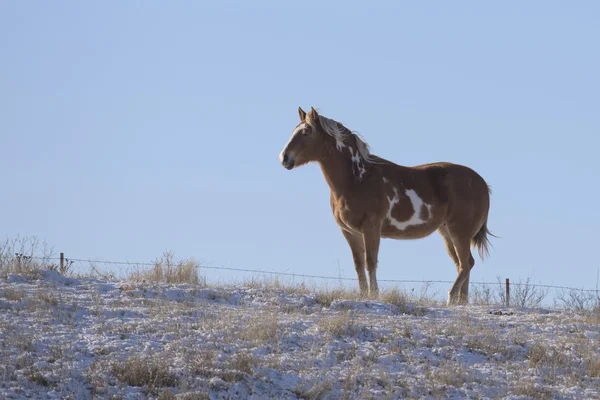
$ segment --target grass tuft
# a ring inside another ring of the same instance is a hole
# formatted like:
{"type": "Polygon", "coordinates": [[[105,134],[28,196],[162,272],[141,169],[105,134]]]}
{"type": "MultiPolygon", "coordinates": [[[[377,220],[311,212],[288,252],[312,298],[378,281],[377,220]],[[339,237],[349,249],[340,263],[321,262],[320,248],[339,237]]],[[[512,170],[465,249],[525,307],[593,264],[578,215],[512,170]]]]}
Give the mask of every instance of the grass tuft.
{"type": "Polygon", "coordinates": [[[165,252],[162,257],[155,261],[154,266],[148,270],[140,270],[132,272],[129,277],[129,281],[140,282],[164,283],[171,284],[184,284],[184,283],[196,285],[205,284],[201,281],[199,273],[200,264],[192,259],[180,260],[176,260],[172,252],[165,252]]]}
{"type": "Polygon", "coordinates": [[[339,337],[348,336],[355,336],[359,333],[360,327],[356,323],[350,311],[346,311],[321,318],[318,322],[319,329],[333,336],[339,337]]]}
{"type": "Polygon", "coordinates": [[[40,244],[39,238],[34,237],[18,237],[14,239],[7,239],[0,243],[0,276],[6,277],[10,274],[19,274],[27,276],[29,278],[36,278],[40,270],[57,268],[57,266],[51,263],[52,251],[45,242],[40,244]],[[41,256],[37,254],[40,253],[41,246],[41,256]]]}
{"type": "Polygon", "coordinates": [[[141,353],[135,353],[121,363],[113,363],[112,368],[113,375],[121,381],[131,386],[144,387],[152,393],[157,394],[159,389],[167,387],[172,387],[177,385],[178,381],[177,377],[169,371],[169,366],[164,358],[158,355],[152,356],[145,355],[141,353]]]}

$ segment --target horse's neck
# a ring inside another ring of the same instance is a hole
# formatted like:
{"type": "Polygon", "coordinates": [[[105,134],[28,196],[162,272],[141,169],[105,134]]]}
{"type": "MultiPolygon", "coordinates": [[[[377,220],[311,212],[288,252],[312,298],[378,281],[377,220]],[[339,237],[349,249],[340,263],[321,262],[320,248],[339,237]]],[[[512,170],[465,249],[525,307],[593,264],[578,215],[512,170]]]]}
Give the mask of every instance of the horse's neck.
{"type": "MultiPolygon", "coordinates": [[[[333,148],[328,156],[319,162],[322,171],[326,181],[333,193],[337,195],[342,195],[352,190],[358,185],[360,185],[362,181],[357,177],[353,168],[353,162],[348,152],[348,148],[343,148],[343,151],[340,151],[335,148],[333,148]]],[[[365,172],[363,176],[363,180],[369,172],[367,166],[365,166],[365,172]]]]}

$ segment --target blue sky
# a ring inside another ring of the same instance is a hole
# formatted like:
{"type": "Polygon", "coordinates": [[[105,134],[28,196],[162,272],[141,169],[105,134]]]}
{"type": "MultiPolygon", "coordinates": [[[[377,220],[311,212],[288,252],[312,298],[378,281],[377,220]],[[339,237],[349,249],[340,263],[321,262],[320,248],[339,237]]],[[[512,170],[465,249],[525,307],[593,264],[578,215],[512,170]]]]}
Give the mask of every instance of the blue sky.
{"type": "MultiPolygon", "coordinates": [[[[209,265],[355,277],[350,251],[331,215],[328,188],[316,163],[289,172],[279,164],[278,155],[298,121],[297,107],[314,108],[364,135],[374,153],[405,166],[447,160],[468,165],[480,173],[493,188],[488,228],[502,238],[494,239],[491,257],[482,264],[477,256],[471,280],[521,279],[531,276],[535,282],[594,287],[598,269],[599,183],[598,151],[600,128],[600,31],[598,2],[378,2],[376,8],[366,8],[365,2],[191,2],[7,2],[0,2],[0,129],[3,214],[0,235],[4,238],[34,235],[70,257],[149,261],[172,249],[180,257],[194,257],[209,265]]],[[[455,269],[437,232],[425,239],[410,241],[383,240],[380,252],[379,279],[456,279],[455,269]]],[[[221,278],[240,276],[225,271],[210,275],[221,278]]]]}

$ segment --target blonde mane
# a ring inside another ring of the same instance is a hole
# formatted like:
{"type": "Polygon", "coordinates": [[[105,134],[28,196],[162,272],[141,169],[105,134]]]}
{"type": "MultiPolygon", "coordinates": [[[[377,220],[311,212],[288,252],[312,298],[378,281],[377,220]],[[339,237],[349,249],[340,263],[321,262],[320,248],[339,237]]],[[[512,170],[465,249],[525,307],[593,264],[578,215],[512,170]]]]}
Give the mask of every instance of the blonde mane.
{"type": "MultiPolygon", "coordinates": [[[[372,163],[375,161],[372,156],[368,143],[356,133],[351,131],[335,120],[319,115],[318,116],[321,126],[326,133],[335,139],[339,149],[344,146],[349,137],[354,137],[356,141],[358,153],[363,160],[368,163],[372,163]]],[[[313,121],[307,118],[307,123],[311,126],[313,121]]]]}

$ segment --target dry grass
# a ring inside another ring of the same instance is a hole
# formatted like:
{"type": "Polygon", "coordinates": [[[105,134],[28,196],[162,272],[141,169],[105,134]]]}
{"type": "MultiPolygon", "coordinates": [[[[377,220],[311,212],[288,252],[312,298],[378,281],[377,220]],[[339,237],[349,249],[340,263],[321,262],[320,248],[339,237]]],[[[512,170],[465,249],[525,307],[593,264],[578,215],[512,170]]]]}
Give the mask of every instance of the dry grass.
{"type": "Polygon", "coordinates": [[[169,389],[165,388],[163,388],[162,391],[160,391],[158,395],[157,400],[174,400],[177,398],[169,389]]]}
{"type": "MultiPolygon", "coordinates": [[[[429,293],[431,285],[426,283],[418,294],[408,292],[395,287],[388,289],[380,289],[379,296],[375,298],[371,296],[362,297],[357,287],[340,287],[319,286],[314,284],[310,285],[304,283],[296,284],[283,282],[276,276],[273,278],[253,279],[239,283],[235,287],[241,287],[265,290],[279,290],[284,291],[290,294],[303,295],[314,295],[315,303],[325,308],[329,308],[334,301],[347,300],[355,301],[374,300],[393,305],[399,308],[400,312],[408,314],[420,316],[424,315],[426,311],[426,307],[433,306],[445,306],[445,304],[435,299],[433,295],[429,293]]],[[[296,310],[285,309],[286,312],[291,312],[296,310]]]]}
{"type": "Polygon", "coordinates": [[[51,386],[51,382],[46,378],[38,368],[34,367],[31,368],[25,371],[24,375],[31,381],[39,385],[44,386],[51,386]]]}
{"type": "Polygon", "coordinates": [[[245,352],[240,352],[233,355],[222,361],[217,361],[216,357],[217,355],[214,350],[203,349],[187,353],[185,359],[185,365],[188,366],[188,376],[195,376],[199,375],[209,379],[217,377],[227,382],[236,382],[242,380],[245,376],[252,375],[257,362],[256,358],[249,353],[245,352]]]}
{"type": "Polygon", "coordinates": [[[278,340],[280,336],[280,332],[279,321],[277,313],[274,309],[270,311],[245,320],[237,334],[237,337],[242,340],[249,342],[257,342],[278,340]]]}
{"type": "MultiPolygon", "coordinates": [[[[498,288],[487,285],[471,284],[470,287],[469,300],[470,304],[475,305],[483,305],[487,306],[500,304],[498,299],[496,295],[498,288]]],[[[502,288],[500,285],[500,291],[502,288]]]]}
{"type": "Polygon", "coordinates": [[[584,370],[587,376],[592,378],[596,378],[600,377],[600,356],[592,353],[588,355],[587,359],[585,359],[584,364],[584,370]]]}
{"type": "Polygon", "coordinates": [[[400,313],[417,316],[422,316],[426,315],[428,307],[435,306],[439,306],[436,300],[435,300],[427,294],[427,288],[425,288],[423,292],[417,296],[409,295],[406,291],[402,291],[397,288],[393,288],[389,290],[384,290],[380,292],[379,301],[398,307],[400,313]]]}
{"type": "Polygon", "coordinates": [[[527,356],[529,366],[533,368],[538,368],[547,367],[553,369],[565,367],[569,365],[569,360],[565,353],[557,348],[537,343],[533,343],[528,347],[527,356]]]}
{"type": "Polygon", "coordinates": [[[56,306],[59,304],[59,300],[54,293],[50,292],[42,292],[38,294],[39,298],[42,302],[52,306],[56,306]]]}
{"type": "MultiPolygon", "coordinates": [[[[511,306],[521,308],[535,308],[540,307],[542,303],[548,295],[550,289],[539,286],[533,283],[531,277],[528,277],[524,280],[520,279],[511,283],[511,298],[510,300],[511,306]]],[[[492,285],[484,284],[471,284],[470,297],[470,304],[477,305],[502,305],[506,304],[505,281],[497,276],[497,283],[492,285]]]]}
{"type": "Polygon", "coordinates": [[[582,319],[587,323],[595,325],[600,325],[600,300],[598,304],[598,305],[593,308],[592,310],[588,311],[582,313],[583,318],[582,319]]]}
{"type": "Polygon", "coordinates": [[[151,282],[156,283],[179,284],[187,283],[195,285],[206,284],[200,277],[199,272],[200,264],[193,259],[181,260],[176,260],[172,252],[165,252],[162,257],[155,261],[154,266],[147,270],[140,270],[132,272],[128,279],[135,282],[151,282]]]}
{"type": "Polygon", "coordinates": [[[151,393],[157,395],[159,389],[167,387],[173,387],[177,385],[178,381],[177,377],[171,372],[167,363],[167,358],[159,354],[150,356],[140,353],[134,353],[122,363],[113,362],[112,369],[113,374],[121,381],[131,386],[143,387],[151,393]]]}
{"type": "Polygon", "coordinates": [[[299,387],[291,391],[302,399],[316,400],[320,399],[327,398],[326,396],[334,386],[336,384],[330,379],[325,379],[321,380],[317,380],[312,387],[308,388],[304,387],[299,387]]]}
{"type": "Polygon", "coordinates": [[[333,289],[325,288],[317,288],[314,290],[316,303],[328,309],[334,301],[343,300],[350,300],[354,301],[371,300],[379,301],[385,303],[398,307],[400,313],[422,316],[426,313],[426,307],[439,304],[428,294],[429,285],[425,285],[423,290],[417,295],[412,294],[410,295],[406,292],[394,287],[390,289],[381,289],[378,298],[368,297],[362,297],[357,289],[337,288],[333,289]]]}
{"type": "Polygon", "coordinates": [[[209,394],[204,392],[196,392],[194,393],[186,393],[179,395],[178,399],[183,400],[209,400],[210,398],[209,394]]]}
{"type": "Polygon", "coordinates": [[[35,362],[35,360],[32,354],[28,352],[26,352],[21,354],[13,364],[16,370],[22,370],[26,368],[31,367],[35,362]]]}
{"type": "Polygon", "coordinates": [[[216,358],[217,354],[215,350],[203,349],[197,349],[199,350],[186,351],[184,358],[185,358],[185,364],[193,374],[197,374],[205,376],[211,375],[209,371],[217,367],[216,358]]]}
{"type": "Polygon", "coordinates": [[[6,328],[2,332],[4,344],[7,347],[14,347],[20,350],[25,352],[29,352],[33,353],[35,349],[34,343],[35,339],[33,335],[29,333],[18,331],[11,327],[6,328]]]}
{"type": "Polygon", "coordinates": [[[406,311],[410,300],[408,294],[399,290],[398,288],[391,288],[393,289],[381,291],[379,300],[385,303],[393,305],[399,308],[402,312],[406,311]]]}
{"type": "Polygon", "coordinates": [[[513,359],[516,355],[513,349],[507,346],[506,343],[500,342],[498,340],[500,333],[496,330],[489,327],[482,327],[479,333],[475,335],[465,335],[465,347],[474,352],[486,355],[490,355],[500,354],[504,356],[506,360],[513,359]]]}
{"type": "Polygon", "coordinates": [[[291,294],[304,295],[310,294],[312,290],[316,287],[316,285],[303,282],[298,283],[288,282],[279,278],[276,274],[275,276],[263,277],[259,278],[255,277],[245,280],[231,283],[231,287],[236,287],[250,288],[265,291],[271,291],[280,290],[291,294]]]}
{"type": "Polygon", "coordinates": [[[83,377],[91,387],[91,393],[94,399],[99,395],[106,394],[106,390],[110,385],[111,376],[107,372],[112,370],[112,364],[107,360],[103,358],[96,358],[91,364],[83,373],[83,377]]]}
{"type": "Polygon", "coordinates": [[[470,378],[469,372],[463,365],[449,362],[442,362],[435,372],[430,377],[431,380],[442,384],[459,388],[464,384],[471,381],[471,376],[470,378]]]}
{"type": "Polygon", "coordinates": [[[554,297],[554,305],[559,308],[569,309],[578,312],[589,312],[599,314],[600,308],[600,298],[597,292],[586,292],[575,290],[569,290],[563,289],[554,297]]]}
{"type": "Polygon", "coordinates": [[[341,337],[346,336],[353,336],[357,335],[360,329],[353,317],[352,313],[348,311],[338,313],[322,317],[318,322],[319,329],[333,336],[341,337]]]}
{"type": "Polygon", "coordinates": [[[243,373],[251,375],[253,373],[253,369],[257,362],[255,358],[251,354],[247,353],[238,353],[233,356],[228,364],[228,367],[234,370],[239,371],[243,373]]]}
{"type": "Polygon", "coordinates": [[[547,295],[548,295],[549,289],[537,286],[531,282],[531,278],[527,277],[524,282],[520,278],[517,283],[511,283],[514,289],[511,288],[511,305],[523,308],[534,308],[539,307],[547,295]]]}
{"type": "Polygon", "coordinates": [[[549,389],[541,385],[538,385],[530,381],[525,382],[519,382],[514,389],[513,393],[518,396],[526,396],[526,397],[538,400],[544,400],[552,398],[552,391],[549,389]]]}
{"type": "Polygon", "coordinates": [[[361,299],[360,295],[358,291],[350,290],[343,288],[337,288],[333,289],[327,288],[322,288],[316,291],[315,296],[315,302],[323,307],[329,308],[334,301],[339,300],[359,300],[361,299]]]}
{"type": "Polygon", "coordinates": [[[20,301],[25,298],[25,293],[23,289],[21,288],[16,288],[8,287],[3,291],[2,296],[3,297],[10,301],[20,301]]]}
{"type": "Polygon", "coordinates": [[[10,274],[21,274],[30,277],[37,277],[39,271],[43,269],[58,269],[56,265],[51,263],[52,251],[45,242],[40,244],[39,240],[35,237],[18,237],[11,240],[7,238],[4,242],[0,242],[0,276],[6,277],[10,274]],[[40,246],[42,255],[38,256],[40,246]]]}

